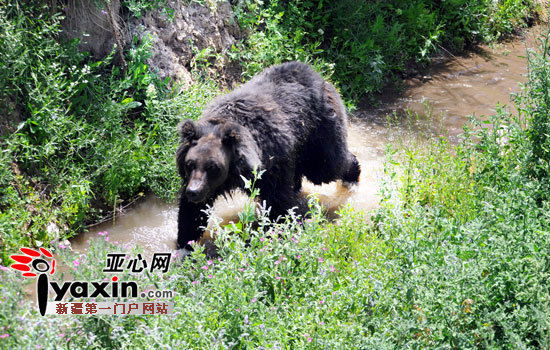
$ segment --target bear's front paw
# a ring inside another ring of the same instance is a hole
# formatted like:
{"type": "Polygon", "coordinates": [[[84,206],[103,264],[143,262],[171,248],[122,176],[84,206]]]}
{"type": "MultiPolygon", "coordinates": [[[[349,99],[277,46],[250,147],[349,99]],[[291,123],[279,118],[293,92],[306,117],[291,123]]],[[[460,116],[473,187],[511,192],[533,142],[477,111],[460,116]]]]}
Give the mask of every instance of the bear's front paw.
{"type": "Polygon", "coordinates": [[[187,256],[191,254],[191,251],[185,248],[180,248],[182,249],[175,250],[172,255],[176,260],[180,259],[182,260],[186,258],[187,256]]]}

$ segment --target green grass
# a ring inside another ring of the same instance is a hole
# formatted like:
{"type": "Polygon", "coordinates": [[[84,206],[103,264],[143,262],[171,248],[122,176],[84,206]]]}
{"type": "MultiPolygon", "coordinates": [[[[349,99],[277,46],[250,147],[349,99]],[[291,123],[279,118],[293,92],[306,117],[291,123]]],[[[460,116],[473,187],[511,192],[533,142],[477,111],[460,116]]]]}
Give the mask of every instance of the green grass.
{"type": "MultiPolygon", "coordinates": [[[[20,119],[0,136],[0,231],[1,259],[6,263],[7,251],[22,245],[48,245],[52,239],[65,238],[81,232],[85,225],[115,213],[113,209],[149,192],[167,200],[173,200],[180,184],[173,156],[177,143],[176,124],[184,118],[198,119],[203,108],[220,90],[200,72],[208,63],[209,49],[198,51],[192,66],[198,82],[186,89],[161,81],[148,67],[146,61],[150,54],[150,40],[134,41],[125,52],[127,67],[123,69],[113,63],[115,52],[100,60],[94,60],[86,53],[77,51],[77,42],[59,41],[61,15],[42,2],[10,1],[0,8],[0,43],[4,49],[0,53],[0,107],[7,112],[2,124],[16,116],[20,119]]],[[[350,108],[356,104],[350,99],[377,90],[395,73],[404,69],[406,63],[426,59],[439,45],[459,49],[466,43],[500,36],[522,26],[535,7],[531,2],[521,1],[492,2],[465,1],[437,4],[426,1],[407,2],[395,1],[367,5],[342,1],[334,3],[316,2],[277,2],[242,1],[234,5],[235,14],[247,38],[237,44],[229,56],[241,63],[244,78],[248,79],[266,66],[288,60],[307,61],[342,89],[350,108]]],[[[136,17],[157,8],[170,12],[162,0],[133,0],[121,2],[128,13],[136,17]]]]}
{"type": "MultiPolygon", "coordinates": [[[[463,141],[457,145],[450,144],[442,137],[426,142],[390,149],[380,207],[369,215],[344,207],[337,222],[326,222],[315,199],[310,200],[311,216],[305,220],[291,215],[282,223],[270,223],[265,212],[242,214],[242,224],[223,227],[216,226],[221,258],[209,261],[199,249],[164,275],[121,275],[121,280],[138,280],[143,289],[152,286],[177,292],[174,316],[80,317],[40,317],[22,296],[20,278],[12,271],[0,269],[0,333],[2,344],[10,348],[27,348],[31,346],[81,348],[243,348],[375,348],[542,349],[550,347],[550,288],[548,283],[550,260],[550,208],[546,177],[533,170],[545,164],[544,153],[537,155],[533,148],[540,135],[531,128],[545,121],[537,106],[549,90],[548,52],[529,53],[530,79],[516,99],[516,105],[525,107],[520,114],[511,114],[502,108],[490,119],[491,129],[475,121],[465,131],[463,141]]],[[[76,255],[59,245],[54,249],[70,267],[77,260],[81,263],[72,273],[80,280],[102,280],[106,252],[120,251],[124,249],[99,237],[85,254],[76,255]]]]}
{"type": "MultiPolygon", "coordinates": [[[[121,280],[137,279],[142,287],[177,291],[174,316],[119,316],[41,317],[24,296],[20,275],[6,268],[0,268],[0,348],[132,349],[137,348],[372,348],[537,349],[550,347],[550,253],[548,101],[550,94],[548,40],[543,40],[539,52],[529,52],[529,80],[515,99],[519,115],[500,109],[490,120],[491,129],[473,119],[459,145],[452,145],[442,137],[423,143],[389,147],[380,207],[369,214],[342,207],[337,222],[326,221],[315,199],[310,200],[311,216],[307,220],[290,216],[283,223],[271,224],[264,213],[244,212],[237,226],[217,227],[221,260],[208,261],[199,249],[164,275],[120,275],[121,280]]],[[[175,126],[183,118],[198,118],[203,107],[218,91],[214,83],[206,81],[186,89],[170,88],[151,73],[146,65],[148,41],[137,44],[126,53],[128,64],[126,72],[113,65],[110,56],[99,62],[76,50],[75,43],[58,43],[59,17],[50,17],[40,3],[11,1],[0,10],[0,80],[0,105],[11,114],[15,108],[25,118],[1,139],[0,160],[0,240],[4,265],[20,245],[50,245],[69,269],[77,280],[102,280],[106,253],[127,249],[99,237],[82,255],[66,250],[45,227],[53,221],[61,230],[61,238],[77,233],[87,221],[109,213],[113,206],[147,191],[172,199],[179,184],[173,156],[177,142],[175,126]]],[[[306,59],[352,94],[366,92],[371,83],[346,79],[335,52],[346,53],[351,73],[369,51],[355,51],[357,43],[341,31],[335,40],[336,4],[305,2],[301,13],[294,2],[287,2],[281,15],[279,3],[243,2],[237,14],[259,51],[245,45],[239,56],[249,76],[266,65],[289,59],[306,59]],[[328,23],[322,34],[314,23],[328,23]],[[328,48],[324,38],[333,38],[334,48],[328,48]]],[[[509,32],[519,24],[531,3],[515,1],[495,2],[448,2],[378,3],[356,11],[382,11],[363,29],[380,45],[402,45],[388,39],[412,33],[429,33],[434,25],[441,32],[431,41],[460,48],[464,43],[509,32]],[[389,14],[395,12],[396,23],[388,27],[389,14]]],[[[381,46],[381,60],[367,60],[376,66],[380,62],[402,63],[381,46]]],[[[394,69],[382,66],[381,81],[394,69]]],[[[135,2],[146,7],[159,2],[135,2]]],[[[346,18],[354,24],[355,11],[346,18]]],[[[377,80],[376,73],[362,78],[377,80]]],[[[405,49],[404,56],[418,59],[405,49]]]]}
{"type": "Polygon", "coordinates": [[[2,260],[6,261],[6,252],[22,245],[47,245],[50,240],[70,236],[81,231],[84,225],[112,213],[113,208],[147,192],[152,192],[166,200],[172,200],[179,188],[180,180],[175,167],[174,155],[178,140],[176,126],[183,118],[197,119],[205,105],[219,92],[214,82],[203,80],[186,89],[177,86],[171,87],[151,73],[146,64],[149,53],[150,42],[145,39],[127,52],[128,67],[125,71],[112,63],[113,53],[101,61],[96,61],[76,49],[76,42],[62,43],[57,41],[60,29],[59,16],[50,17],[50,11],[38,2],[25,4],[15,1],[0,8],[0,20],[2,27],[0,42],[7,49],[0,52],[0,104],[3,110],[17,109],[24,119],[1,137],[0,170],[0,225],[2,252],[2,260]],[[48,224],[57,226],[62,236],[46,230],[48,224]]]}
{"type": "Polygon", "coordinates": [[[412,67],[425,64],[433,54],[460,51],[474,43],[490,41],[504,37],[524,27],[542,8],[533,1],[521,0],[502,1],[480,0],[436,1],[424,0],[407,1],[401,0],[370,2],[349,0],[331,1],[274,1],[244,0],[233,6],[241,27],[250,34],[235,47],[233,57],[243,65],[246,80],[269,65],[291,60],[298,60],[311,63],[323,74],[338,83],[350,107],[358,97],[379,91],[385,84],[396,81],[412,67]]]}

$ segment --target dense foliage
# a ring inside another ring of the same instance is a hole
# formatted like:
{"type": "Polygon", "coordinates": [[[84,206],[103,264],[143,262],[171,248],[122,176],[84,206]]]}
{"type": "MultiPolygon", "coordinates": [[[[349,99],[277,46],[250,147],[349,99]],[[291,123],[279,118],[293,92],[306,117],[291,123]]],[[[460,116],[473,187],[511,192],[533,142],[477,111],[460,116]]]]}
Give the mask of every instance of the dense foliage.
{"type": "Polygon", "coordinates": [[[173,161],[177,140],[176,125],[184,118],[198,118],[203,107],[218,92],[214,83],[207,81],[198,83],[187,89],[177,88],[170,89],[149,70],[145,62],[150,53],[147,40],[127,52],[128,65],[125,71],[112,63],[114,52],[103,60],[97,61],[76,50],[76,42],[59,43],[60,16],[50,16],[50,10],[40,2],[11,1],[0,7],[0,23],[2,27],[0,42],[4,49],[0,53],[0,107],[7,112],[6,120],[20,114],[22,120],[10,130],[5,130],[0,157],[0,225],[2,253],[22,245],[40,245],[57,237],[46,229],[48,224],[69,235],[82,229],[82,225],[100,216],[108,215],[116,206],[146,191],[150,191],[170,201],[178,190],[179,180],[173,161]]]}
{"type": "MultiPolygon", "coordinates": [[[[528,107],[518,116],[501,109],[491,118],[492,128],[483,128],[474,120],[475,131],[467,129],[463,143],[455,146],[448,144],[444,137],[390,148],[386,165],[387,181],[382,187],[383,201],[370,220],[350,207],[341,209],[339,223],[326,222],[314,198],[311,202],[311,217],[305,220],[291,216],[283,223],[271,224],[262,211],[256,216],[246,209],[240,224],[217,228],[221,258],[209,260],[198,250],[163,276],[141,274],[121,276],[122,280],[137,279],[142,287],[177,291],[174,316],[116,316],[48,317],[47,322],[23,299],[19,275],[5,268],[1,271],[0,340],[9,348],[27,348],[31,346],[81,348],[323,348],[457,348],[461,349],[494,348],[540,349],[549,347],[550,299],[549,271],[550,261],[550,202],[545,179],[532,169],[545,162],[534,150],[532,138],[536,107],[526,102],[545,95],[550,86],[539,79],[550,76],[550,70],[539,65],[548,60],[548,54],[530,54],[532,77],[515,102],[528,107]]],[[[96,280],[105,277],[96,266],[104,266],[106,252],[124,249],[104,236],[94,242],[86,254],[76,255],[58,243],[55,249],[78,280],[96,280]]]]}
{"type": "Polygon", "coordinates": [[[250,77],[267,66],[289,60],[309,61],[325,74],[334,73],[333,79],[340,84],[346,98],[356,98],[379,89],[386,83],[415,64],[427,62],[432,53],[460,51],[466,46],[479,41],[489,41],[507,35],[524,26],[535,14],[537,7],[533,1],[518,0],[506,1],[480,0],[439,1],[425,0],[357,1],[351,0],[329,1],[278,1],[244,0],[235,8],[241,25],[252,32],[234,52],[245,68],[245,77],[250,77]]]}
{"type": "MultiPolygon", "coordinates": [[[[486,125],[474,120],[459,145],[450,145],[442,136],[422,144],[393,145],[389,149],[380,207],[371,215],[343,207],[338,223],[327,222],[313,198],[309,220],[289,216],[284,223],[271,224],[261,212],[252,224],[250,210],[239,225],[218,228],[221,259],[210,261],[198,250],[163,276],[145,274],[120,276],[121,280],[137,279],[143,287],[177,291],[174,316],[100,317],[41,317],[24,297],[19,274],[0,266],[0,347],[5,348],[357,348],[550,348],[550,310],[549,121],[550,71],[547,39],[538,53],[529,53],[529,80],[515,100],[518,115],[502,109],[486,125]]],[[[183,118],[197,118],[204,104],[219,92],[213,82],[198,83],[186,89],[170,88],[147,69],[148,42],[138,43],[126,53],[127,71],[113,64],[113,54],[99,62],[76,50],[76,43],[59,43],[59,19],[39,2],[0,1],[0,107],[11,116],[20,116],[19,124],[1,132],[0,175],[0,242],[3,260],[19,246],[48,244],[57,235],[45,227],[55,222],[64,237],[77,232],[90,219],[146,190],[172,199],[179,183],[172,156],[177,142],[175,126],[183,118]]],[[[249,40],[233,53],[242,62],[246,78],[267,65],[291,58],[309,61],[341,85],[348,97],[377,89],[390,73],[402,70],[406,62],[421,59],[440,46],[459,49],[466,43],[510,32],[519,25],[534,6],[526,1],[461,1],[373,2],[367,7],[361,2],[305,2],[299,11],[296,1],[242,2],[235,5],[240,23],[249,30],[249,40]],[[368,18],[359,28],[358,18],[368,18]]],[[[53,247],[78,280],[102,280],[106,252],[126,250],[102,236],[81,256],[54,242],[53,247]]],[[[143,11],[161,2],[127,1],[143,11]]]]}
{"type": "MultiPolygon", "coordinates": [[[[6,111],[2,124],[12,123],[11,128],[1,132],[0,175],[0,241],[3,259],[6,251],[21,245],[40,245],[60,236],[66,237],[80,231],[86,224],[115,213],[116,206],[128,203],[137,196],[150,191],[166,199],[174,198],[179,182],[172,157],[177,141],[175,127],[182,118],[197,118],[203,106],[219,92],[216,84],[203,78],[200,63],[193,67],[201,81],[188,88],[170,87],[146,67],[150,42],[137,42],[126,52],[127,68],[122,70],[115,62],[115,52],[99,61],[77,50],[77,42],[63,42],[60,38],[60,15],[46,3],[38,1],[3,1],[0,10],[0,43],[4,49],[0,52],[0,107],[6,111]]],[[[326,77],[331,76],[347,97],[358,96],[378,89],[394,73],[403,70],[406,63],[425,59],[441,45],[459,50],[464,44],[508,33],[523,25],[535,7],[531,1],[467,1],[437,2],[423,1],[408,2],[400,1],[368,3],[344,1],[332,2],[256,1],[246,0],[234,4],[236,16],[247,36],[229,55],[242,64],[244,78],[248,78],[266,66],[291,59],[313,63],[326,77]]],[[[128,13],[138,17],[153,9],[167,9],[163,0],[128,0],[122,2],[128,13]]],[[[539,137],[547,135],[541,127],[539,137]]]]}

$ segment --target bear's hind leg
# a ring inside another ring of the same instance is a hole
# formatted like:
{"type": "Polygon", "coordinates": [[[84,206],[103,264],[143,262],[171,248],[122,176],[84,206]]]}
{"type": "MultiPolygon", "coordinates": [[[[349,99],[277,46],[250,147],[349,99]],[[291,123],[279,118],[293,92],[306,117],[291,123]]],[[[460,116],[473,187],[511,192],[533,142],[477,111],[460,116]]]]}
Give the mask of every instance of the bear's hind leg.
{"type": "Polygon", "coordinates": [[[294,208],[296,214],[303,216],[306,214],[309,209],[307,204],[307,200],[302,196],[301,197],[300,192],[295,190],[293,186],[275,186],[273,190],[264,186],[260,188],[260,194],[261,200],[266,202],[266,207],[271,208],[270,213],[270,218],[274,220],[280,216],[285,216],[290,208],[294,208]]]}
{"type": "Polygon", "coordinates": [[[351,184],[356,184],[359,180],[360,173],[361,171],[360,166],[356,156],[354,154],[350,153],[349,154],[348,161],[348,165],[347,169],[343,174],[341,178],[344,182],[351,184]]]}

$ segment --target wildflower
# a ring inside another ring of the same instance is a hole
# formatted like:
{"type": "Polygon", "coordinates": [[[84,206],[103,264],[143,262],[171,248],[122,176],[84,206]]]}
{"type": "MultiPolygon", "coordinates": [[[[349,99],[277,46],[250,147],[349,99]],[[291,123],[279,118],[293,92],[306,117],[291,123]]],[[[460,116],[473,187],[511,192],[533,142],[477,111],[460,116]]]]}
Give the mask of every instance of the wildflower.
{"type": "Polygon", "coordinates": [[[318,324],[323,325],[325,324],[324,321],[322,321],[318,324]]]}
{"type": "Polygon", "coordinates": [[[310,337],[308,337],[307,340],[310,344],[312,342],[312,338],[310,337]]]}
{"type": "Polygon", "coordinates": [[[116,245],[117,245],[120,243],[117,241],[112,242],[116,245]]]}
{"type": "Polygon", "coordinates": [[[0,335],[0,338],[5,338],[9,337],[9,334],[8,333],[0,335]]]}
{"type": "Polygon", "coordinates": [[[295,237],[291,237],[291,239],[294,243],[298,243],[298,241],[295,237]]]}
{"type": "Polygon", "coordinates": [[[278,260],[276,262],[275,260],[275,265],[277,265],[281,262],[278,260]]]}
{"type": "Polygon", "coordinates": [[[108,242],[109,242],[109,237],[104,237],[105,241],[108,242]]]}
{"type": "Polygon", "coordinates": [[[58,246],[58,248],[62,249],[66,249],[67,247],[62,243],[61,242],[58,246]]]}
{"type": "Polygon", "coordinates": [[[198,281],[194,280],[196,281],[192,281],[191,284],[194,285],[198,283],[198,281]]]}
{"type": "Polygon", "coordinates": [[[190,245],[191,245],[195,243],[195,241],[193,240],[191,240],[186,243],[190,245]]]}
{"type": "Polygon", "coordinates": [[[208,266],[205,265],[205,266],[200,267],[204,270],[208,270],[208,266]]]}
{"type": "Polygon", "coordinates": [[[213,263],[213,261],[212,260],[208,260],[207,263],[207,265],[212,265],[213,263]]]}
{"type": "Polygon", "coordinates": [[[235,310],[238,312],[240,312],[240,309],[238,308],[235,310]]]}
{"type": "Polygon", "coordinates": [[[297,259],[300,259],[301,258],[301,254],[297,256],[297,259]]]}
{"type": "Polygon", "coordinates": [[[106,15],[106,11],[105,10],[101,10],[101,14],[104,15],[106,15]]]}
{"type": "Polygon", "coordinates": [[[323,305],[322,304],[325,302],[323,300],[319,300],[319,304],[323,305]]]}
{"type": "Polygon", "coordinates": [[[318,257],[318,262],[322,263],[324,260],[324,259],[320,257],[319,259],[318,257]]]}
{"type": "Polygon", "coordinates": [[[335,270],[334,266],[331,266],[330,269],[331,272],[334,272],[335,270]]]}
{"type": "Polygon", "coordinates": [[[213,276],[214,275],[210,274],[208,276],[209,279],[213,278],[213,276]]]}
{"type": "Polygon", "coordinates": [[[265,239],[262,237],[261,236],[259,240],[262,242],[264,242],[265,239]]]}
{"type": "Polygon", "coordinates": [[[253,303],[254,303],[258,300],[255,298],[254,298],[250,301],[253,303]]]}
{"type": "Polygon", "coordinates": [[[237,269],[241,272],[244,272],[244,268],[239,268],[237,269]]]}
{"type": "Polygon", "coordinates": [[[320,248],[324,251],[327,251],[327,248],[325,247],[320,248]]]}
{"type": "Polygon", "coordinates": [[[276,279],[279,280],[280,280],[280,276],[276,276],[276,279]]]}
{"type": "Polygon", "coordinates": [[[9,271],[9,269],[7,267],[0,265],[0,270],[9,271]]]}
{"type": "Polygon", "coordinates": [[[78,267],[80,263],[76,258],[73,262],[74,268],[78,267]]]}

